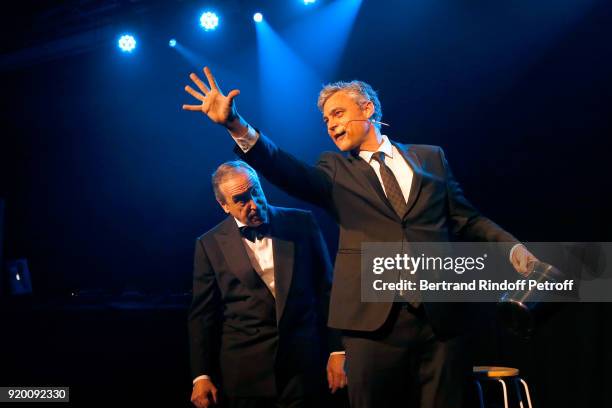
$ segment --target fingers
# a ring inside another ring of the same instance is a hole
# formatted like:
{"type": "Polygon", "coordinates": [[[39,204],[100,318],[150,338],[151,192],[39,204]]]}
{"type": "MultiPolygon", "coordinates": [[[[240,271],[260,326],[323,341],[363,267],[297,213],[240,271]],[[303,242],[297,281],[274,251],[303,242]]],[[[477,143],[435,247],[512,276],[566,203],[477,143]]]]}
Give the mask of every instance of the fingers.
{"type": "Polygon", "coordinates": [[[233,99],[240,94],[240,91],[236,89],[234,89],[228,93],[227,97],[229,100],[230,104],[233,103],[233,99]]]}
{"type": "Polygon", "coordinates": [[[527,271],[527,257],[525,256],[521,256],[519,259],[519,266],[520,270],[522,273],[526,273],[527,271]]]}
{"type": "Polygon", "coordinates": [[[201,111],[202,109],[202,105],[184,105],[186,104],[182,105],[182,109],[184,110],[195,111],[201,111]]]}
{"type": "Polygon", "coordinates": [[[191,402],[198,408],[207,408],[210,406],[210,402],[208,398],[205,396],[197,395],[199,396],[192,397],[191,402]]]}
{"type": "Polygon", "coordinates": [[[213,387],[211,391],[212,396],[213,398],[214,404],[215,404],[219,403],[217,401],[217,389],[213,387]]]}
{"type": "Polygon", "coordinates": [[[329,389],[330,389],[333,394],[335,391],[334,389],[333,391],[334,383],[334,378],[331,370],[327,370],[327,377],[329,389]]]}
{"type": "Polygon", "coordinates": [[[187,92],[195,98],[203,102],[204,102],[205,98],[205,96],[198,92],[188,85],[186,86],[185,87],[185,91],[187,92]]]}
{"type": "Polygon", "coordinates": [[[210,92],[209,88],[205,85],[195,73],[191,73],[189,77],[206,96],[210,92]]]}
{"type": "Polygon", "coordinates": [[[343,388],[348,385],[348,380],[346,374],[344,373],[339,373],[338,376],[338,385],[339,383],[338,389],[343,388]]]}
{"type": "Polygon", "coordinates": [[[206,65],[203,70],[208,80],[209,84],[211,88],[220,92],[221,92],[217,83],[209,68],[206,65]]]}
{"type": "Polygon", "coordinates": [[[338,373],[331,370],[327,370],[327,374],[329,387],[331,393],[333,394],[338,390],[345,387],[347,384],[346,374],[342,373],[338,373]]]}
{"type": "Polygon", "coordinates": [[[515,270],[520,274],[524,276],[527,276],[529,272],[528,265],[528,260],[527,251],[520,245],[512,254],[511,262],[515,270]]]}
{"type": "Polygon", "coordinates": [[[337,388],[336,379],[333,369],[328,368],[327,371],[328,386],[332,394],[336,392],[337,388]]]}

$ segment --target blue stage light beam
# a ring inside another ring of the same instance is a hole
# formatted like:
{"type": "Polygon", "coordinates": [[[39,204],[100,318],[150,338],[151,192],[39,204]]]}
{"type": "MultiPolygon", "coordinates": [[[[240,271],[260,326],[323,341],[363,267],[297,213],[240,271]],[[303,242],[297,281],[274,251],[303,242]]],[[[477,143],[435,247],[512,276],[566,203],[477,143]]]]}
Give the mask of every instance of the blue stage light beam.
{"type": "Polygon", "coordinates": [[[170,39],[168,44],[170,45],[168,46],[173,48],[176,47],[177,43],[176,39],[172,38],[174,39],[170,39]]]}
{"type": "Polygon", "coordinates": [[[304,17],[295,22],[287,29],[282,31],[281,35],[296,52],[315,69],[322,78],[334,78],[335,74],[351,33],[353,26],[362,4],[362,0],[337,0],[304,14],[304,17]]]}
{"type": "Polygon", "coordinates": [[[253,15],[253,20],[257,23],[259,23],[263,21],[263,14],[258,12],[253,15]]]}
{"type": "Polygon", "coordinates": [[[310,5],[315,3],[317,1],[315,0],[303,0],[304,5],[310,5]]]}
{"type": "Polygon", "coordinates": [[[137,42],[134,36],[130,34],[124,34],[120,36],[120,37],[117,44],[120,50],[125,53],[132,53],[136,47],[137,46],[137,42]]]}
{"type": "Polygon", "coordinates": [[[219,18],[217,14],[208,10],[201,15],[200,20],[200,25],[207,31],[215,30],[218,27],[219,23],[219,18]]]}
{"type": "MultiPolygon", "coordinates": [[[[321,116],[316,106],[317,95],[321,87],[322,81],[311,68],[306,64],[285,44],[283,40],[270,26],[266,20],[256,25],[259,66],[260,84],[262,127],[269,129],[270,133],[283,137],[294,138],[303,137],[307,135],[325,135],[321,116]]],[[[292,144],[293,148],[306,149],[311,146],[310,151],[320,152],[322,141],[316,137],[301,139],[299,144],[292,144]]]]}
{"type": "Polygon", "coordinates": [[[191,68],[195,72],[199,72],[204,66],[209,65],[214,62],[206,58],[201,54],[189,48],[182,43],[177,43],[174,48],[180,56],[182,56],[188,63],[191,68]]]}

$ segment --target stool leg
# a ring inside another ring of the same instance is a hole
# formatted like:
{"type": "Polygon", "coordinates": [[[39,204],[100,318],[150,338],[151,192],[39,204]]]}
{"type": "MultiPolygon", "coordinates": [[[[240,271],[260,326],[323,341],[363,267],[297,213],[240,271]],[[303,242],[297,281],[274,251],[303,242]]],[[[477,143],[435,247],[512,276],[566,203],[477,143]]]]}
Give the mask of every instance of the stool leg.
{"type": "Polygon", "coordinates": [[[507,388],[505,383],[504,380],[498,378],[497,381],[501,383],[503,392],[504,400],[504,408],[509,408],[508,403],[508,397],[507,388]]]}
{"type": "Polygon", "coordinates": [[[519,382],[519,379],[520,378],[516,377],[512,379],[512,382],[515,388],[515,390],[520,408],[525,408],[524,405],[522,393],[519,382]]]}
{"type": "Polygon", "coordinates": [[[521,378],[519,376],[519,379],[522,384],[524,388],[527,399],[528,405],[529,408],[532,408],[532,405],[529,390],[527,383],[521,378]]]}
{"type": "Polygon", "coordinates": [[[484,401],[484,399],[482,387],[479,380],[478,381],[476,378],[475,383],[477,389],[479,400],[479,402],[480,408],[485,408],[484,401]]]}

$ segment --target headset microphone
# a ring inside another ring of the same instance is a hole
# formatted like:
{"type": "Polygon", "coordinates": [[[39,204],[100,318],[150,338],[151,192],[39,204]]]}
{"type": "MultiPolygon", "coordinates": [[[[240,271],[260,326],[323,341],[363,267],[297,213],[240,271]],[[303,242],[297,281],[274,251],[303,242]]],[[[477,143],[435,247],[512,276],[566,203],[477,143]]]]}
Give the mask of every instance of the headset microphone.
{"type": "Polygon", "coordinates": [[[379,121],[371,120],[371,122],[382,125],[389,127],[390,127],[390,125],[386,123],[379,121]]]}
{"type": "Polygon", "coordinates": [[[391,126],[388,124],[383,122],[377,121],[370,119],[352,119],[345,122],[341,125],[341,130],[336,130],[335,134],[339,134],[345,132],[348,124],[351,122],[358,121],[365,121],[370,122],[374,124],[377,124],[387,126],[391,126]]]}
{"type": "Polygon", "coordinates": [[[373,123],[390,127],[390,125],[386,123],[380,121],[376,121],[371,119],[351,119],[344,123],[344,127],[345,126],[349,123],[355,121],[368,121],[372,123],[373,123]]]}

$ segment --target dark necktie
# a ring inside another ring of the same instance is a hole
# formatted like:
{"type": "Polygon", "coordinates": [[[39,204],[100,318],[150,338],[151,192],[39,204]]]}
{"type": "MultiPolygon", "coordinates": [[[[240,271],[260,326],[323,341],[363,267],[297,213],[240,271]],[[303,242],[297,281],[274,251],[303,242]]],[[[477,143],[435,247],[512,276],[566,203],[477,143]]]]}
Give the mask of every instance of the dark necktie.
{"type": "Polygon", "coordinates": [[[257,239],[262,240],[264,237],[269,235],[269,224],[265,223],[255,227],[243,226],[239,228],[241,236],[253,242],[257,239]]]}
{"type": "Polygon", "coordinates": [[[395,176],[389,167],[385,164],[383,152],[378,151],[372,155],[372,159],[378,161],[380,165],[380,173],[386,195],[393,208],[400,218],[403,218],[407,209],[407,204],[402,193],[400,186],[395,176]]]}
{"type": "MultiPolygon", "coordinates": [[[[390,168],[385,164],[383,152],[379,151],[372,154],[372,158],[380,163],[380,173],[386,195],[393,208],[400,218],[403,218],[407,210],[407,204],[402,193],[400,186],[395,176],[390,168]]],[[[417,309],[421,302],[420,292],[418,290],[405,292],[403,290],[399,290],[397,294],[397,300],[401,302],[407,302],[417,309]]],[[[406,279],[405,271],[401,270],[400,275],[400,279],[406,279]]],[[[415,281],[418,286],[418,281],[412,280],[415,281]]]]}

